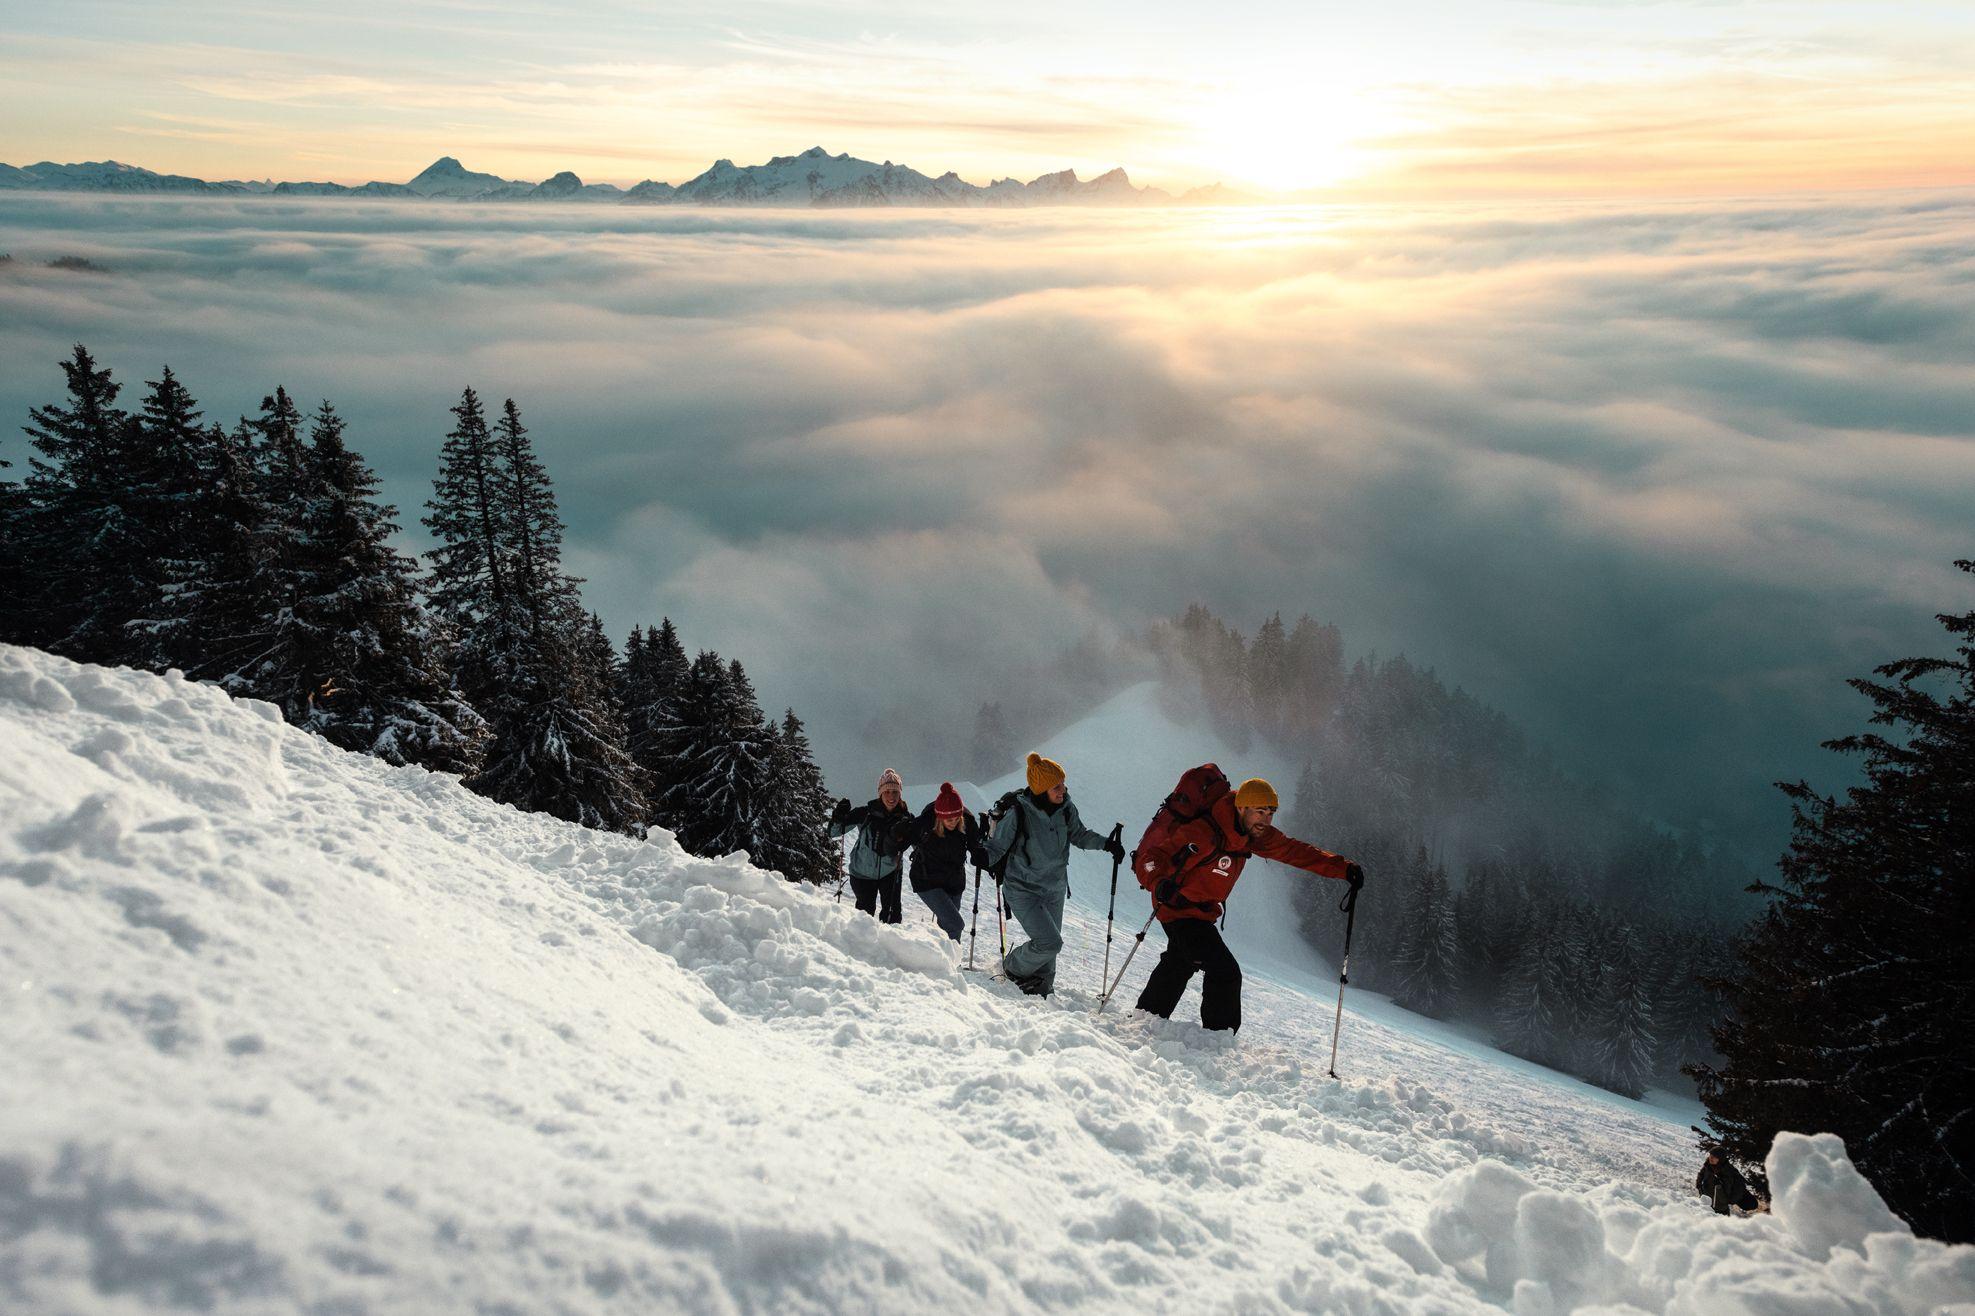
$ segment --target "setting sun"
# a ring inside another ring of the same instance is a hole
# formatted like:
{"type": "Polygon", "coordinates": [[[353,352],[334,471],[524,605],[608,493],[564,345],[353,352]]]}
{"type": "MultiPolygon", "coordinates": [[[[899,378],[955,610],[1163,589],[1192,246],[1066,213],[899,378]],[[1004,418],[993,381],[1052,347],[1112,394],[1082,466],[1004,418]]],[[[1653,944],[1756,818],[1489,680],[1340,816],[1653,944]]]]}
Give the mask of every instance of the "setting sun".
{"type": "Polygon", "coordinates": [[[1199,167],[1221,171],[1231,183],[1276,191],[1291,191],[1340,183],[1363,171],[1371,154],[1370,141],[1395,127],[1394,112],[1372,91],[1340,83],[1312,80],[1302,85],[1270,75],[1260,86],[1232,86],[1203,106],[1194,137],[1199,167]]]}

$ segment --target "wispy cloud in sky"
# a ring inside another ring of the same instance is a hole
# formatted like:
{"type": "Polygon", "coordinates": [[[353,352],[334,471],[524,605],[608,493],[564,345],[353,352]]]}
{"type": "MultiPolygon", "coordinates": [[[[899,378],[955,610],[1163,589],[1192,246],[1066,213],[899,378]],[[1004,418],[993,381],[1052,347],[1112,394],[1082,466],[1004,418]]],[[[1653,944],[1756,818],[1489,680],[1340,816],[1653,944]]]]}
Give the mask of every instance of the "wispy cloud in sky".
{"type": "Polygon", "coordinates": [[[977,695],[1088,634],[1115,635],[1199,599],[1250,627],[1276,608],[1337,621],[1354,646],[1429,662],[1673,816],[1778,821],[1767,782],[1828,767],[1815,742],[1853,727],[1860,710],[1842,680],[1939,642],[1931,613],[1960,605],[1975,477],[1975,200],[1959,194],[1776,204],[1465,209],[1385,208],[1117,215],[636,212],[278,202],[109,202],[17,195],[0,200],[0,228],[17,261],[0,279],[0,415],[18,420],[60,388],[55,360],[84,340],[133,387],[168,361],[218,417],[253,407],[274,384],[337,402],[401,508],[419,508],[459,388],[520,401],[564,496],[574,562],[614,632],[670,613],[694,642],[745,655],[768,701],[804,709],[831,770],[862,780],[898,710],[966,732],[977,695]],[[63,273],[40,263],[58,254],[88,255],[111,274],[63,273]]]}

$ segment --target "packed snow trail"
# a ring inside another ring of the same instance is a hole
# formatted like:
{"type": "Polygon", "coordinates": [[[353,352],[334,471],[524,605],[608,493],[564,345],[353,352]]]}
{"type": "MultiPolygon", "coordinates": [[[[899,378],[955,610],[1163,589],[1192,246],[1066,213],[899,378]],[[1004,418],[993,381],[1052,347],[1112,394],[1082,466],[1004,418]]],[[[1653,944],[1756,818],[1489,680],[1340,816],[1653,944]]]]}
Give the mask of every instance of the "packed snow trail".
{"type": "MultiPolygon", "coordinates": [[[[1092,1020],[1085,990],[1040,1003],[968,974],[926,919],[891,929],[731,858],[711,861],[492,805],[442,777],[343,752],[211,687],[2,648],[0,665],[0,1310],[42,1312],[1002,1311],[1550,1311],[1605,1301],[1652,1311],[1917,1311],[1975,1296],[1975,1251],[1913,1241],[1826,1139],[1781,1143],[1770,1167],[1783,1191],[1774,1218],[1720,1220],[1687,1192],[1691,1158],[1663,1120],[1358,1016],[1347,1017],[1347,1081],[1328,1082],[1310,1037],[1328,1034],[1328,1002],[1260,983],[1241,1042],[1127,1014],[1092,1020]]],[[[1080,947],[1064,978],[1095,982],[1097,947],[1080,947]]]]}

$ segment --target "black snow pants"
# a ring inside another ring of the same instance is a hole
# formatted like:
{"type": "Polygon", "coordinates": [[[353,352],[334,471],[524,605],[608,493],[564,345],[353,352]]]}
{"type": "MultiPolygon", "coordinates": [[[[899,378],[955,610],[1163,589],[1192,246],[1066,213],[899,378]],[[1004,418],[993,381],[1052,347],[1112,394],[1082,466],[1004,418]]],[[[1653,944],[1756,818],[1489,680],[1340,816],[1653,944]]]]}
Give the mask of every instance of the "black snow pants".
{"type": "Polygon", "coordinates": [[[868,914],[876,914],[881,923],[897,924],[902,922],[902,872],[896,872],[889,876],[879,879],[850,878],[850,884],[859,910],[868,914]]]}
{"type": "Polygon", "coordinates": [[[1208,1030],[1238,1030],[1241,1023],[1240,997],[1242,977],[1239,964],[1225,943],[1217,926],[1206,919],[1178,918],[1162,925],[1168,944],[1137,1001],[1138,1009],[1169,1019],[1195,972],[1202,972],[1201,1023],[1208,1030]]]}

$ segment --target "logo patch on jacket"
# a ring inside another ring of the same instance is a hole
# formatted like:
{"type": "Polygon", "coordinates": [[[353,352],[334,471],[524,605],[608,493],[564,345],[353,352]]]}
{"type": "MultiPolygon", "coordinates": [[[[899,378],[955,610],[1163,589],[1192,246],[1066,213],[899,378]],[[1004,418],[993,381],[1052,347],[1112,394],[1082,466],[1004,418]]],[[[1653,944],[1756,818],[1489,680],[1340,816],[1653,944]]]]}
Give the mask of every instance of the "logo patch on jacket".
{"type": "Polygon", "coordinates": [[[1218,859],[1216,866],[1218,872],[1225,873],[1231,869],[1232,863],[1232,856],[1223,855],[1218,859]]]}

